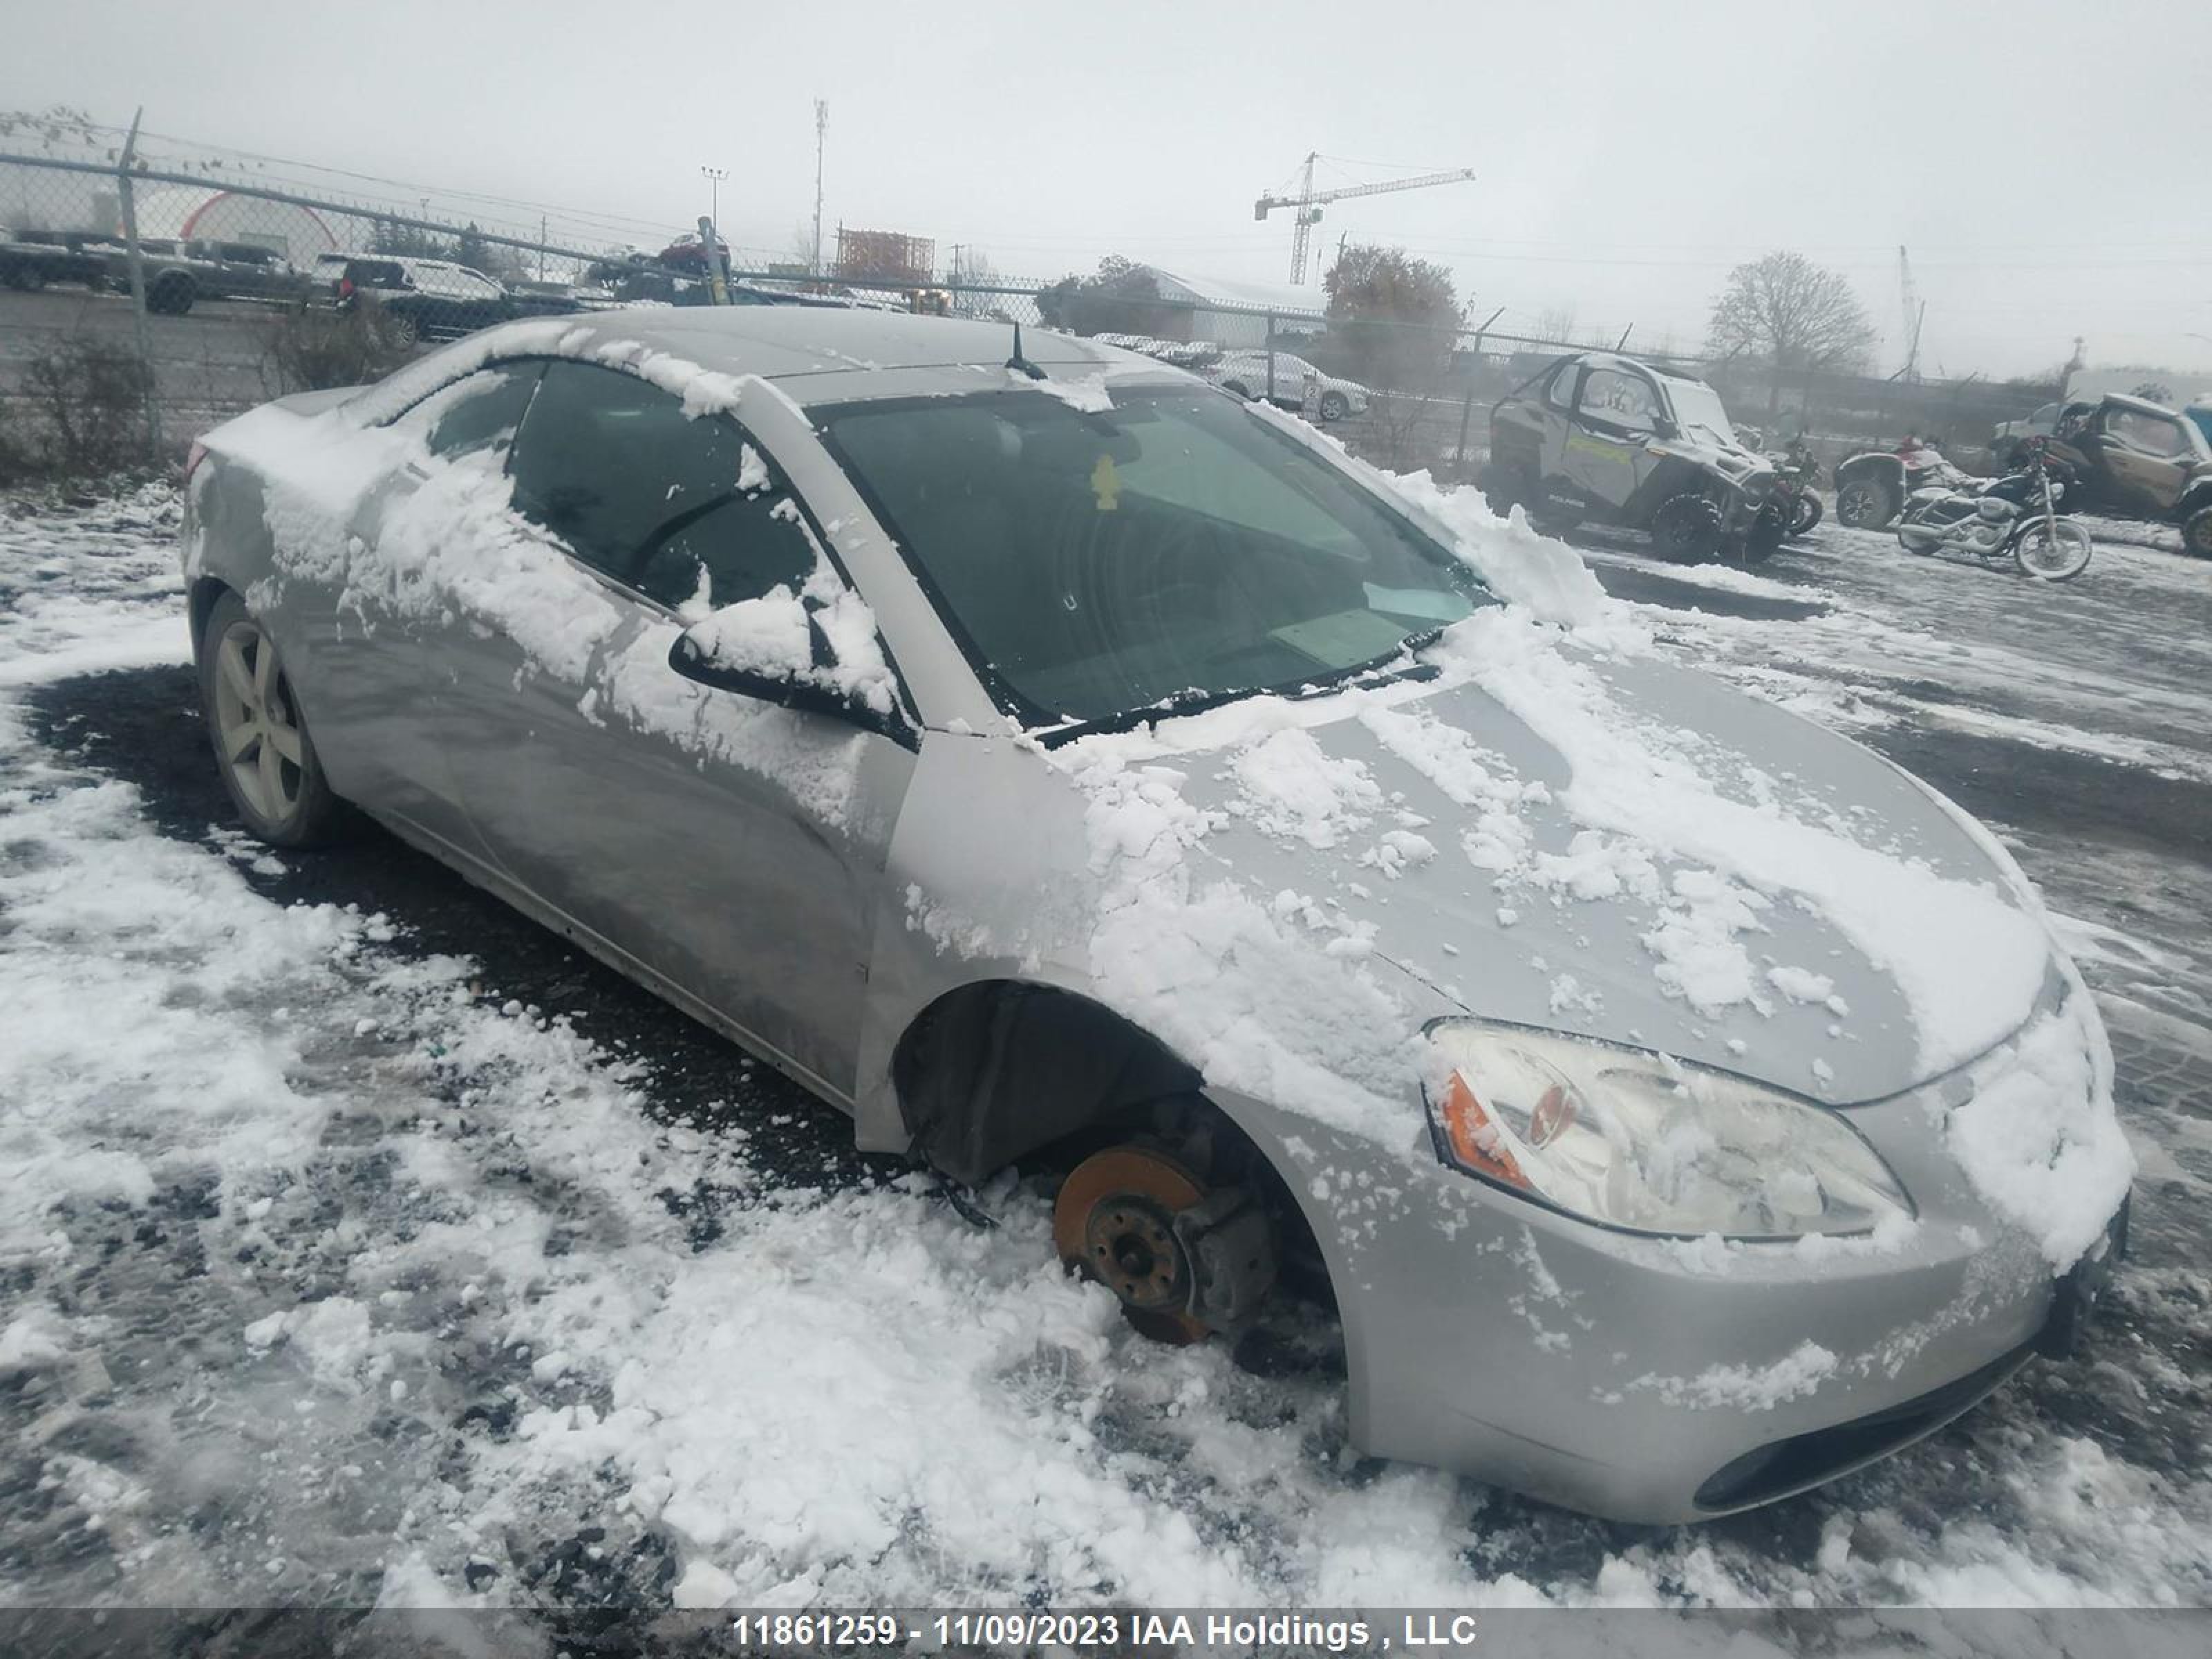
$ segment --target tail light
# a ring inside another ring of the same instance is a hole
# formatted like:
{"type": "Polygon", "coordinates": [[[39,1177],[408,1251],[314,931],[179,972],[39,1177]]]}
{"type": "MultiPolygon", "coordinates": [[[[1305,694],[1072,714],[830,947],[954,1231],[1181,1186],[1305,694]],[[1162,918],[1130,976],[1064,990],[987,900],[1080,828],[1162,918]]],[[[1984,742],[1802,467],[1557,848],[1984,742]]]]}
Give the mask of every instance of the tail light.
{"type": "Polygon", "coordinates": [[[185,464],[183,477],[185,482],[188,483],[195,472],[205,458],[207,453],[204,445],[195,440],[190,445],[185,464]]]}
{"type": "Polygon", "coordinates": [[[342,301],[349,300],[353,297],[356,287],[349,276],[340,277],[337,289],[337,297],[342,301]]]}

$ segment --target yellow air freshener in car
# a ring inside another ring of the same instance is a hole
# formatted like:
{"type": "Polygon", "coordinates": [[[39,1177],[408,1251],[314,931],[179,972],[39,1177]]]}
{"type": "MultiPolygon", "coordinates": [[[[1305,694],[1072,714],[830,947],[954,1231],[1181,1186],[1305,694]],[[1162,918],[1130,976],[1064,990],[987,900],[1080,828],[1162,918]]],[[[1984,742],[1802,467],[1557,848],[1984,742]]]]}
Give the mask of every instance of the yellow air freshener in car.
{"type": "Polygon", "coordinates": [[[1120,485],[1116,469],[1110,455],[1101,453],[1089,480],[1097,499],[1097,507],[1100,512],[1116,510],[1120,485]]]}

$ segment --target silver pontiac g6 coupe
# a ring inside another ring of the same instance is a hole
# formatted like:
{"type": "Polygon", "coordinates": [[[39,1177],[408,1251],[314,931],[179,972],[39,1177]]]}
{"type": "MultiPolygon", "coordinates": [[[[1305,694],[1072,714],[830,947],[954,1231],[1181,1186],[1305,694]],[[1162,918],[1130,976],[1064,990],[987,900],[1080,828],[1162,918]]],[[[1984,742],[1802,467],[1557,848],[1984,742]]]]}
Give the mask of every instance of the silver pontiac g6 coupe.
{"type": "Polygon", "coordinates": [[[283,399],[209,434],[190,467],[184,563],[216,759],[246,823],[282,847],[325,837],[349,805],[777,1066],[854,1119],[857,1139],[972,1182],[1015,1161],[1059,1172],[1058,1250],[1165,1341],[1241,1334],[1291,1296],[1335,1305],[1355,1443],[1628,1521],[1709,1517],[1790,1494],[1911,1443],[1971,1407],[2036,1352],[2066,1352],[2120,1243],[2131,1164],[2112,1109],[2110,1054],[2093,1003],[2007,854],[1957,809],[1866,750],[1667,660],[1563,547],[1422,478],[1386,479],[1298,422],[1130,353],[979,322],[769,307],[632,312],[507,324],[443,349],[374,387],[283,399]]]}

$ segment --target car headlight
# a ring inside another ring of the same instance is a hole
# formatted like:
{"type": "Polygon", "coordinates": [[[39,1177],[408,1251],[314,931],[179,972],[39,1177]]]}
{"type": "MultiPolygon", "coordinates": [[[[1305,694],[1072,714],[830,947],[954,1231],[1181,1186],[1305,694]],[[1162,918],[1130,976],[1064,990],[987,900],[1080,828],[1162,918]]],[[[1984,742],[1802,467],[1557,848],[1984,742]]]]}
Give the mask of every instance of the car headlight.
{"type": "Polygon", "coordinates": [[[1773,1238],[1867,1232],[1887,1218],[1911,1216],[1911,1200],[1881,1158],[1839,1114],[1734,1076],[1648,1052],[1522,1028],[1455,1020],[1431,1025],[1425,1092],[1439,1155],[1460,1170],[1539,1202],[1607,1226],[1655,1235],[1773,1238]]]}

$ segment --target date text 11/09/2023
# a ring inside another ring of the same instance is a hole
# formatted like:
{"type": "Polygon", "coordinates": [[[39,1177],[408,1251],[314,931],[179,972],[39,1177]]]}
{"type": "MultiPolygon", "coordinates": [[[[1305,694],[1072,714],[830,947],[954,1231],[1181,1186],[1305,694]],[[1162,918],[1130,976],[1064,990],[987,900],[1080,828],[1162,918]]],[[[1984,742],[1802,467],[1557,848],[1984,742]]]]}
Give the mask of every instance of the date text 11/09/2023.
{"type": "Polygon", "coordinates": [[[727,1633],[738,1643],[780,1650],[849,1651],[873,1647],[896,1648],[927,1640],[940,1646],[1026,1647],[1050,1644],[1079,1654],[1152,1649],[1310,1647],[1334,1653],[1382,1652],[1397,1649],[1431,1653],[1472,1649],[1477,1641],[1477,1620],[1471,1613],[1412,1612],[1388,1623],[1361,1618],[1298,1613],[1102,1612],[1077,1613],[1021,1609],[903,1614],[890,1613],[752,1612],[726,1614],[727,1633]]]}

